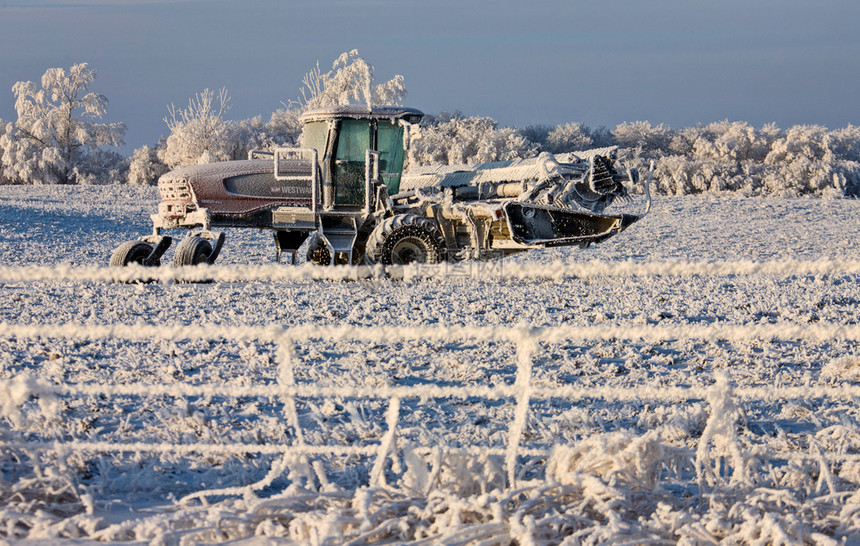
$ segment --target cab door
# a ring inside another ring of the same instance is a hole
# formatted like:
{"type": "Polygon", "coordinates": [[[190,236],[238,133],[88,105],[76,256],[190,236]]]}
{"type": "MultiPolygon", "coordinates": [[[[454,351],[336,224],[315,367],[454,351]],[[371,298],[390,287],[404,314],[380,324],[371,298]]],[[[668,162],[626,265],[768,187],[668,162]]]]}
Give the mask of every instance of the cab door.
{"type": "Polygon", "coordinates": [[[346,119],[341,121],[335,158],[335,162],[333,174],[334,196],[334,205],[339,206],[363,206],[365,197],[365,167],[366,151],[373,148],[373,128],[371,120],[356,120],[346,119]]]}
{"type": "Polygon", "coordinates": [[[404,160],[403,127],[396,122],[390,122],[386,120],[378,120],[377,149],[380,154],[380,178],[387,187],[389,196],[397,194],[399,189],[404,160]]]}

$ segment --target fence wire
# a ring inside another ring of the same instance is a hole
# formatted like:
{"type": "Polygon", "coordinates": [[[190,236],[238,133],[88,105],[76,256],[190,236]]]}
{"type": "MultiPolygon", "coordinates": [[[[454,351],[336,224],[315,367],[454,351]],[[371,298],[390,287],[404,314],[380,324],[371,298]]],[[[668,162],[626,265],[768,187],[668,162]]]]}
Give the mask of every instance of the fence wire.
{"type": "Polygon", "coordinates": [[[675,276],[786,275],[802,276],[815,275],[860,275],[860,260],[842,260],[822,259],[810,261],[801,260],[702,262],[664,261],[660,262],[604,261],[597,260],[578,263],[560,262],[533,264],[516,263],[510,260],[449,262],[438,264],[413,264],[402,266],[339,266],[321,267],[311,264],[295,266],[275,264],[254,266],[228,266],[146,267],[135,265],[124,267],[0,267],[0,282],[72,281],[77,282],[158,282],[162,283],[214,281],[225,282],[295,282],[320,280],[339,281],[352,281],[366,279],[414,280],[423,278],[436,279],[471,279],[494,282],[508,280],[555,280],[609,276],[644,276],[667,275],[675,276]]]}
{"type": "MultiPolygon", "coordinates": [[[[860,340],[860,325],[813,324],[699,325],[668,326],[648,325],[608,325],[541,327],[513,326],[378,326],[374,327],[305,325],[289,327],[153,325],[143,324],[82,325],[69,323],[32,325],[0,324],[0,335],[8,339],[119,339],[128,341],[213,339],[270,341],[276,344],[277,385],[174,384],[54,384],[27,373],[0,382],[0,395],[4,400],[0,413],[14,421],[24,402],[35,396],[45,403],[58,396],[268,397],[285,401],[284,413],[296,436],[294,445],[229,444],[123,443],[99,441],[7,441],[0,444],[7,447],[104,452],[201,454],[362,455],[376,457],[370,479],[375,485],[384,483],[384,467],[394,450],[402,400],[462,399],[477,398],[489,400],[510,399],[514,405],[513,417],[508,424],[507,444],[503,449],[477,448],[483,452],[503,455],[510,484],[515,483],[518,460],[525,455],[547,455],[546,451],[530,449],[521,445],[532,401],[543,399],[625,401],[653,400],[665,403],[711,399],[715,387],[672,387],[641,385],[632,387],[548,387],[532,385],[532,357],[539,345],[588,340],[638,340],[663,341],[696,339],[723,342],[740,342],[752,340],[804,340],[814,342],[860,340]],[[516,381],[511,385],[444,386],[429,384],[402,386],[331,386],[295,383],[295,343],[315,340],[381,342],[474,340],[512,343],[516,349],[516,381]],[[386,431],[377,444],[368,446],[326,445],[305,445],[295,403],[297,399],[334,397],[387,400],[386,431]]],[[[860,400],[860,385],[788,387],[745,387],[730,390],[732,399],[770,401],[819,398],[860,400]]],[[[827,454],[827,460],[860,460],[860,454],[827,454]]]]}

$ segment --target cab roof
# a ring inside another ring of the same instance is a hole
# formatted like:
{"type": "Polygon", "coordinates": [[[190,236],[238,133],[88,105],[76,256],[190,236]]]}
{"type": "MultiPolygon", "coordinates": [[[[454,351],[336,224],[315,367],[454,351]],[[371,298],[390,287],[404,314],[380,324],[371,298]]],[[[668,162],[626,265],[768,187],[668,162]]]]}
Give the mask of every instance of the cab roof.
{"type": "Polygon", "coordinates": [[[398,106],[373,106],[369,108],[364,105],[337,105],[305,111],[299,119],[303,123],[333,119],[384,119],[393,121],[402,120],[411,123],[418,123],[425,114],[416,109],[398,106]]]}

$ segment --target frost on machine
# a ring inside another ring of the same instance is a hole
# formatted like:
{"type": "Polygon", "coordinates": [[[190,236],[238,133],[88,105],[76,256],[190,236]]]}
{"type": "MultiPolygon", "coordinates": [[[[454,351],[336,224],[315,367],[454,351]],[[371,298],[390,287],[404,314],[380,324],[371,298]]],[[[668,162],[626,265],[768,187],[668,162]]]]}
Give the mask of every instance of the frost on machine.
{"type": "Polygon", "coordinates": [[[153,219],[154,234],[121,244],[111,258],[111,265],[122,266],[134,263],[157,266],[173,240],[163,230],[182,228],[189,230],[174,252],[174,266],[214,263],[225,240],[220,228],[253,227],[273,230],[278,260],[284,252],[295,263],[297,250],[308,238],[308,260],[318,265],[373,263],[390,264],[423,263],[502,256],[534,248],[568,245],[588,246],[617,234],[647,214],[651,195],[642,214],[607,214],[603,211],[614,201],[627,198],[625,183],[634,184],[639,176],[634,169],[616,170],[611,148],[575,154],[553,155],[546,153],[531,159],[491,163],[468,167],[444,166],[418,168],[403,174],[405,148],[423,114],[419,110],[397,107],[342,106],[309,111],[302,115],[304,148],[280,148],[272,152],[251,152],[248,159],[179,168],[162,176],[158,184],[161,200],[153,219]]]}

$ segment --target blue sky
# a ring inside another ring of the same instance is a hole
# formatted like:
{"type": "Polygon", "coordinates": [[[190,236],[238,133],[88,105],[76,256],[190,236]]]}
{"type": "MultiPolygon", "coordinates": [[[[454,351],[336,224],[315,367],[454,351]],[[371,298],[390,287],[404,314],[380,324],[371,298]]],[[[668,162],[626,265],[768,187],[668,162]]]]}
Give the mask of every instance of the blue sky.
{"type": "Polygon", "coordinates": [[[232,98],[231,118],[267,117],[283,103],[298,96],[301,77],[319,61],[324,71],[341,52],[356,48],[375,68],[380,81],[402,73],[409,93],[407,104],[433,114],[443,110],[490,116],[504,125],[554,124],[576,121],[595,127],[639,120],[679,127],[727,119],[747,121],[758,127],[773,121],[782,128],[797,124],[821,124],[833,128],[860,123],[860,3],[855,0],[731,0],[704,2],[693,0],[513,1],[465,0],[320,0],[298,1],[256,0],[0,0],[0,118],[13,122],[16,117],[11,87],[17,80],[38,80],[46,68],[87,62],[99,72],[93,88],[111,100],[106,120],[127,123],[126,151],[155,141],[168,130],[163,121],[170,103],[183,107],[196,91],[226,86],[232,98]]]}

